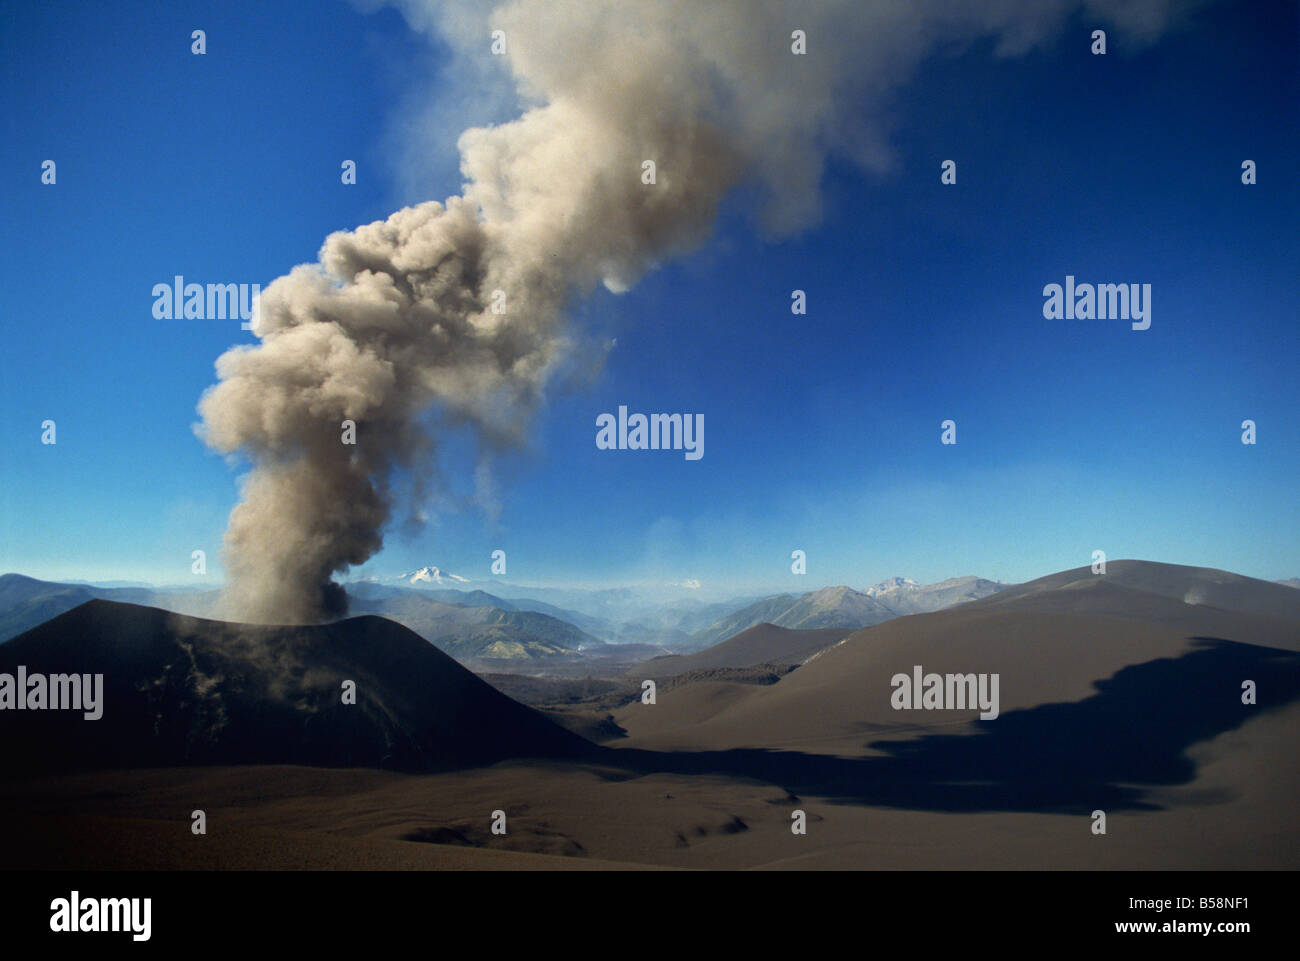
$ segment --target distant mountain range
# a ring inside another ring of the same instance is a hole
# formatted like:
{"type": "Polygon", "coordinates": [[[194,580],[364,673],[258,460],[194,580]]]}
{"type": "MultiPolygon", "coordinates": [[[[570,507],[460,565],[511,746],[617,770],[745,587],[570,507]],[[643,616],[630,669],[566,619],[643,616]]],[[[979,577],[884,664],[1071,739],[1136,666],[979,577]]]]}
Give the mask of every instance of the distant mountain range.
{"type": "Polygon", "coordinates": [[[856,629],[874,625],[902,615],[931,612],[984,597],[1005,589],[1007,585],[968,575],[925,586],[897,576],[860,592],[846,586],[830,587],[799,595],[785,594],[764,598],[721,619],[695,634],[693,640],[698,649],[718,643],[756,625],[765,623],[793,629],[842,628],[856,629]]]}
{"type": "Polygon", "coordinates": [[[673,677],[699,671],[745,668],[763,665],[797,666],[821,651],[836,644],[852,632],[853,628],[790,629],[764,623],[748,628],[722,642],[695,653],[655,657],[630,669],[625,675],[639,679],[673,677]]]}
{"type": "Polygon", "coordinates": [[[14,573],[0,575],[0,643],[92,599],[98,599],[147,605],[186,614],[201,616],[210,613],[219,595],[214,589],[161,589],[149,587],[112,587],[79,583],[48,582],[14,573]]]}
{"type": "MultiPolygon", "coordinates": [[[[507,597],[472,587],[468,579],[431,566],[389,578],[348,583],[351,614],[377,614],[401,623],[451,655],[463,659],[524,660],[598,652],[609,644],[642,644],[684,652],[699,651],[761,623],[794,629],[861,628],[905,614],[935,610],[990,594],[1004,586],[975,577],[959,578],[928,586],[897,577],[860,592],[847,587],[831,587],[812,592],[714,602],[679,596],[671,603],[651,603],[626,587],[591,592],[538,588],[542,592],[578,600],[586,609],[575,609],[524,595],[507,597]]],[[[42,581],[19,574],[0,575],[0,642],[93,599],[140,604],[200,617],[214,614],[219,595],[215,589],[116,587],[42,581]]],[[[501,584],[505,591],[522,590],[501,584]]]]}
{"type": "MultiPolygon", "coordinates": [[[[377,614],[403,624],[454,657],[537,658],[601,647],[602,642],[560,616],[531,610],[480,591],[416,590],[373,584],[357,585],[351,600],[351,614],[377,614]]],[[[196,616],[207,616],[214,611],[219,593],[213,589],[159,590],[144,588],[111,588],[43,581],[17,574],[0,575],[0,643],[92,599],[139,604],[196,616]]],[[[569,613],[537,603],[562,615],[569,613]]]]}
{"type": "MultiPolygon", "coordinates": [[[[1300,599],[1284,580],[1274,584],[1229,572],[1136,560],[1114,560],[1104,575],[1095,575],[1089,567],[1078,568],[986,593],[964,610],[1041,610],[1059,614],[1111,615],[1121,619],[1159,615],[1167,620],[1171,610],[1193,619],[1205,608],[1280,620],[1300,620],[1300,599]]],[[[691,672],[770,665],[799,665],[827,652],[855,632],[849,628],[786,628],[760,623],[696,653],[656,657],[629,669],[628,678],[670,678],[691,672]]],[[[876,599],[887,598],[898,611],[929,602],[941,603],[987,591],[989,583],[963,577],[927,587],[896,576],[861,593],[876,599]]],[[[822,595],[833,606],[834,599],[848,599],[847,611],[863,609],[842,593],[814,592],[801,597],[792,616],[824,616],[815,599],[822,595]]],[[[944,603],[943,611],[957,603],[944,603]]]]}
{"type": "MultiPolygon", "coordinates": [[[[467,579],[431,566],[390,578],[349,583],[352,614],[376,614],[401,623],[455,658],[524,662],[555,657],[572,658],[612,650],[608,645],[639,643],[688,654],[709,649],[761,624],[802,632],[830,629],[857,630],[910,614],[927,613],[982,599],[1029,597],[1042,589],[1042,580],[1015,587],[969,575],[928,585],[897,576],[859,591],[846,586],[723,602],[703,602],[689,596],[658,606],[638,603],[634,590],[622,587],[599,591],[533,589],[579,601],[587,610],[577,609],[526,596],[510,597],[470,587],[467,579]]],[[[123,587],[43,581],[17,574],[0,575],[0,643],[92,599],[147,605],[193,616],[211,616],[219,595],[214,589],[123,587]]],[[[1186,603],[1227,607],[1239,575],[1206,574],[1178,599],[1186,603]]],[[[1274,609],[1288,617],[1300,578],[1275,582],[1274,609]]],[[[807,655],[805,642],[784,636],[785,647],[751,643],[736,650],[784,651],[787,660],[807,655]]],[[[1111,562],[1109,583],[1117,584],[1131,562],[1111,562]]],[[[1148,590],[1174,591],[1186,581],[1173,576],[1168,585],[1153,584],[1148,590]]],[[[1141,568],[1148,580],[1163,567],[1150,565],[1141,568]]],[[[722,658],[728,663],[749,658],[731,653],[722,658]]],[[[808,644],[816,645],[818,637],[809,634],[808,644]]],[[[501,584],[506,593],[520,589],[501,584]]]]}
{"type": "Polygon", "coordinates": [[[380,601],[403,597],[425,598],[448,604],[472,607],[490,607],[505,611],[532,611],[565,621],[599,640],[607,640],[614,632],[614,627],[608,621],[576,611],[526,597],[509,599],[480,589],[434,588],[420,586],[415,589],[372,581],[359,581],[346,585],[353,611],[374,610],[380,601]]]}
{"type": "Polygon", "coordinates": [[[401,590],[418,590],[449,603],[487,604],[506,610],[532,610],[566,620],[603,641],[616,644],[635,643],[677,647],[690,647],[693,634],[734,610],[756,599],[753,595],[719,601],[702,601],[694,591],[679,584],[604,588],[575,588],[517,585],[501,578],[473,579],[450,573],[438,566],[433,565],[395,575],[369,577],[346,583],[349,596],[371,598],[394,595],[401,590]]]}
{"type": "MultiPolygon", "coordinates": [[[[536,658],[575,653],[605,646],[602,642],[567,621],[544,613],[498,606],[509,602],[475,591],[470,604],[459,600],[453,603],[428,596],[426,592],[408,592],[389,597],[373,599],[353,598],[350,613],[355,614],[376,614],[401,623],[457,659],[480,658],[503,659],[536,658]]],[[[444,592],[454,596],[460,592],[444,592]]]]}

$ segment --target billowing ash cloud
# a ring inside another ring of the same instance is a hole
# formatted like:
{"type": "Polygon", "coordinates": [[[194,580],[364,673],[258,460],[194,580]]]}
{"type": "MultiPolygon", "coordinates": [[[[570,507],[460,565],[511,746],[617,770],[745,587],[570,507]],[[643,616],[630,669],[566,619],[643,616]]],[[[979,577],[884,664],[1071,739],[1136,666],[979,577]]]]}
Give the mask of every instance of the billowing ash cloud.
{"type": "MultiPolygon", "coordinates": [[[[465,185],[461,196],[400,210],[386,220],[328,237],[317,264],[300,266],[264,289],[255,331],[262,343],[230,349],[216,362],[219,381],[200,400],[201,436],[217,451],[247,455],[253,464],[225,536],[230,615],[252,621],[309,622],[342,612],[343,596],[331,577],[379,551],[393,508],[395,471],[428,467],[437,451],[426,425],[431,408],[472,427],[489,449],[524,439],[550,377],[569,351],[562,318],[566,304],[600,284],[623,291],[659,262],[688,252],[706,240],[721,200],[740,182],[756,184],[764,198],[760,224],[772,235],[798,229],[818,218],[818,186],[827,157],[838,153],[872,170],[889,168],[884,118],[889,96],[938,45],[994,36],[998,54],[1017,54],[1056,34],[1080,8],[1140,42],[1155,38],[1170,17],[1168,2],[1040,0],[826,0],[808,5],[741,0],[527,0],[491,7],[400,2],[414,27],[440,31],[462,46],[460,58],[489,57],[490,33],[501,29],[524,113],[509,124],[467,130],[459,139],[465,185]],[[806,31],[807,54],[791,53],[793,30],[806,31]],[[345,419],[357,423],[356,445],[340,443],[345,419]],[[656,163],[656,184],[641,182],[646,159],[656,163]],[[496,291],[504,292],[505,314],[492,310],[496,291]]],[[[1086,44],[1087,17],[1075,42],[1086,44]]]]}

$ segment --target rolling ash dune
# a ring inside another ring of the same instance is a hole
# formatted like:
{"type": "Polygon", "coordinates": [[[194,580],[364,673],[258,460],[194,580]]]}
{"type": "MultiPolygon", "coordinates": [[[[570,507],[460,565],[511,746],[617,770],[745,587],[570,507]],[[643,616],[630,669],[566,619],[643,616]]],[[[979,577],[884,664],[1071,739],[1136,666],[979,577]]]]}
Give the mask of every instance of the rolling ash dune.
{"type": "Polygon", "coordinates": [[[323,626],[250,626],[198,619],[129,604],[92,600],[0,646],[0,671],[14,674],[19,664],[30,674],[103,674],[102,718],[86,721],[81,711],[6,711],[0,731],[5,758],[28,770],[196,764],[275,763],[437,770],[489,763],[509,757],[579,756],[590,746],[530,709],[507,698],[403,626],[367,615],[323,626]],[[343,681],[356,682],[356,704],[342,703],[343,681]]]}
{"type": "MultiPolygon", "coordinates": [[[[1084,811],[1089,805],[1136,810],[1216,799],[1222,803],[1249,791],[1271,793],[1271,804],[1284,806],[1295,787],[1296,711],[1300,697],[1300,610],[1284,618],[1287,588],[1218,571],[1122,561],[1104,575],[1067,571],[1019,589],[945,611],[899,618],[852,634],[772,685],[703,684],[678,690],[650,709],[633,703],[614,715],[628,735],[618,746],[693,754],[700,769],[726,767],[734,774],[764,777],[798,793],[824,793],[859,803],[936,810],[1084,811]],[[979,721],[979,710],[896,710],[891,701],[893,675],[910,674],[916,664],[927,672],[1000,675],[1000,716],[979,721]],[[1243,704],[1242,684],[1249,679],[1257,686],[1257,704],[1243,704]],[[1234,609],[1180,599],[1203,593],[1234,609]],[[1217,780],[1202,781],[1208,762],[1218,766],[1217,780]],[[1231,737],[1232,752],[1210,745],[1231,737]]],[[[1293,850],[1299,840],[1293,823],[1286,838],[1293,850]]],[[[1234,816],[1220,805],[1218,817],[1234,816]]]]}
{"type": "Polygon", "coordinates": [[[1093,574],[1089,566],[1065,571],[1009,588],[975,602],[984,607],[1014,606],[1017,610],[1046,605],[1055,610],[1066,610],[1076,607],[1098,613],[1106,609],[1132,614],[1143,606],[1143,596],[1173,600],[1192,607],[1208,607],[1260,617],[1300,620],[1300,593],[1286,585],[1215,569],[1136,560],[1116,560],[1108,563],[1105,575],[1093,574]],[[1108,592],[1108,600],[1101,601],[1102,592],[1108,592]]]}

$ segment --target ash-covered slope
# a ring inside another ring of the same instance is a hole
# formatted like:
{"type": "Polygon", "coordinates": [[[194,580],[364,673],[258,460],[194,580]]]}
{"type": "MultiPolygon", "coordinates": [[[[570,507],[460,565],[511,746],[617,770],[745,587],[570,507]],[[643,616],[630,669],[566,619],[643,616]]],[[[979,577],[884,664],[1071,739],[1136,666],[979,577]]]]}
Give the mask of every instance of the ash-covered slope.
{"type": "Polygon", "coordinates": [[[973,603],[976,608],[1014,606],[1020,609],[1033,608],[1040,601],[1057,611],[1080,608],[1090,613],[1133,612],[1142,608],[1144,594],[1149,605],[1155,598],[1174,600],[1190,607],[1204,607],[1275,619],[1300,620],[1300,593],[1288,586],[1221,570],[1139,560],[1116,560],[1108,563],[1104,574],[1094,574],[1090,567],[1071,569],[1011,587],[973,603]],[[1102,601],[1103,593],[1113,600],[1102,601]]]}
{"type": "MultiPolygon", "coordinates": [[[[817,753],[870,754],[879,749],[876,739],[933,733],[982,735],[1006,749],[1004,760],[1016,777],[1035,777],[1058,760],[1064,766],[1086,740],[1096,750],[1137,753],[1144,739],[1163,737],[1161,761],[1170,761],[1187,745],[1258,716],[1268,728],[1279,715],[1269,713],[1300,698],[1300,614],[1284,616],[1293,589],[1221,571],[1146,562],[1114,562],[1105,575],[1092,575],[1088,568],[1062,572],[943,611],[896,618],[853,633],[770,686],[734,686],[723,692],[699,686],[659,700],[652,712],[635,703],[614,715],[631,736],[619,745],[658,749],[718,750],[779,744],[817,753]],[[1000,718],[981,722],[975,710],[895,710],[890,679],[919,665],[927,672],[999,675],[1000,718]],[[1258,684],[1257,705],[1242,704],[1243,680],[1258,684]],[[1005,739],[1008,731],[1024,732],[1024,742],[1005,739]],[[1212,598],[1217,604],[1189,602],[1188,596],[1212,598]],[[1061,722],[1057,728],[1038,722],[1042,716],[1061,722]]],[[[1295,732],[1278,729],[1277,763],[1296,746],[1295,732]]]]}

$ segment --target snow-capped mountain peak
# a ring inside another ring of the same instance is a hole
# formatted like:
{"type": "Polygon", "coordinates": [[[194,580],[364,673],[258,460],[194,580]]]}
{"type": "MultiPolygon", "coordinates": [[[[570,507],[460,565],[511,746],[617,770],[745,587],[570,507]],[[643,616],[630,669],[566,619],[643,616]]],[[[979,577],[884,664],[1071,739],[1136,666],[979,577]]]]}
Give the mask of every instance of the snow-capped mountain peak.
{"type": "Polygon", "coordinates": [[[396,579],[412,585],[429,584],[443,585],[468,584],[470,579],[448,572],[441,571],[437,566],[429,566],[403,573],[396,579]]]}
{"type": "Polygon", "coordinates": [[[897,590],[912,589],[920,587],[918,582],[909,578],[895,576],[887,579],[867,589],[865,593],[871,596],[897,590]]]}

